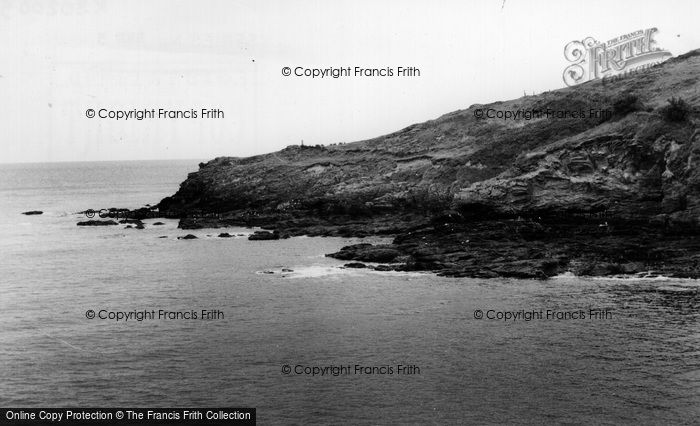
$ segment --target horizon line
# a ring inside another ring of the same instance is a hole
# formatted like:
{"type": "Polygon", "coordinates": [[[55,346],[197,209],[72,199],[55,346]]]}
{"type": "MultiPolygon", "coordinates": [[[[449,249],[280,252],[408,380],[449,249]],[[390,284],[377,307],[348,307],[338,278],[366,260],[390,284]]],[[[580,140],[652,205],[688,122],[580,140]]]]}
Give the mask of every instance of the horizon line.
{"type": "Polygon", "coordinates": [[[19,165],[42,164],[78,163],[108,163],[131,162],[145,162],[168,161],[210,161],[205,158],[176,158],[174,159],[134,159],[112,160],[67,160],[45,161],[28,161],[6,162],[0,162],[0,166],[5,165],[19,165]]]}

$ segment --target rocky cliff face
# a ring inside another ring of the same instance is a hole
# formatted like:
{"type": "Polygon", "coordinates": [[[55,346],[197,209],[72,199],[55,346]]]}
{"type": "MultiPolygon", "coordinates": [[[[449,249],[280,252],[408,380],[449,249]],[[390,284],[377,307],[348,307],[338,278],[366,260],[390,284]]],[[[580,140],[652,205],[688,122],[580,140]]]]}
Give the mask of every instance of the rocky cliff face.
{"type": "Polygon", "coordinates": [[[441,208],[450,202],[466,208],[479,206],[505,213],[548,211],[608,211],[616,216],[645,215],[651,217],[668,214],[672,219],[697,221],[700,216],[700,138],[695,114],[676,122],[665,119],[662,113],[670,97],[680,97],[696,110],[700,102],[700,51],[694,51],[644,73],[606,84],[600,81],[505,102],[472,106],[376,139],[346,144],[309,147],[291,146],[279,152],[247,158],[221,157],[200,165],[200,170],[190,175],[176,194],[160,202],[161,210],[180,213],[241,211],[247,209],[277,211],[296,209],[324,212],[382,212],[409,209],[441,208]],[[582,111],[587,118],[476,119],[475,112],[531,110],[547,111],[582,111]]]}
{"type": "MultiPolygon", "coordinates": [[[[292,146],[275,153],[246,158],[220,157],[203,164],[183,182],[177,193],[158,204],[163,213],[183,217],[182,227],[246,223],[284,230],[291,234],[338,235],[396,234],[395,247],[414,269],[441,269],[451,275],[479,275],[546,276],[573,268],[573,254],[586,252],[585,244],[567,244],[593,229],[606,226],[598,240],[613,236],[608,225],[616,222],[618,231],[614,246],[629,244],[639,226],[656,226],[661,234],[635,243],[648,245],[663,240],[669,229],[696,229],[700,224],[700,50],[695,50],[649,70],[611,82],[597,81],[509,101],[469,107],[388,135],[361,142],[310,147],[292,146]],[[470,269],[466,267],[462,240],[478,234],[482,253],[498,241],[509,241],[490,258],[472,257],[470,269]],[[502,265],[483,274],[474,264],[499,261],[502,265]],[[216,218],[203,223],[191,217],[204,213],[216,213],[216,218]],[[554,261],[548,242],[554,234],[559,240],[554,261]],[[519,263],[531,258],[544,259],[538,265],[521,268],[519,263]],[[601,221],[581,226],[580,217],[594,215],[601,221]],[[467,224],[497,220],[509,226],[467,224]],[[413,234],[428,242],[429,249],[411,240],[413,234]],[[507,112],[520,115],[513,120],[495,117],[507,112]],[[503,234],[511,226],[524,232],[503,234]]],[[[649,262],[661,262],[670,252],[659,246],[653,259],[626,251],[634,261],[610,259],[616,255],[612,250],[605,262],[623,262],[625,271],[649,267],[649,262]]],[[[692,244],[683,253],[696,256],[692,244]]],[[[698,257],[687,261],[697,269],[698,257]]],[[[595,256],[577,256],[581,258],[602,260],[595,256]]],[[[584,270],[596,270],[589,264],[584,270]]]]}

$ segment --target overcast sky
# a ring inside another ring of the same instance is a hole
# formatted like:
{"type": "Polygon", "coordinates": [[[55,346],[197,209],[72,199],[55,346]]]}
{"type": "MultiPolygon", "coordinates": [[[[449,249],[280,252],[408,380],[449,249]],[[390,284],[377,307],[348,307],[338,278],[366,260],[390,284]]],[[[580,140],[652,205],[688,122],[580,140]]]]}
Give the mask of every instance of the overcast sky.
{"type": "Polygon", "coordinates": [[[331,1],[230,1],[16,1],[0,0],[0,162],[23,162],[211,158],[224,155],[244,156],[277,150],[304,140],[306,144],[349,142],[377,136],[475,104],[509,99],[563,87],[562,71],[568,64],[562,52],[568,42],[590,36],[603,41],[640,29],[658,27],[657,45],[677,55],[700,46],[700,1],[526,1],[522,0],[448,1],[331,1]],[[419,67],[420,77],[314,79],[282,75],[282,67],[419,67]],[[224,119],[165,119],[120,121],[85,117],[88,108],[114,110],[165,108],[171,110],[218,108],[224,111],[224,119]]]}

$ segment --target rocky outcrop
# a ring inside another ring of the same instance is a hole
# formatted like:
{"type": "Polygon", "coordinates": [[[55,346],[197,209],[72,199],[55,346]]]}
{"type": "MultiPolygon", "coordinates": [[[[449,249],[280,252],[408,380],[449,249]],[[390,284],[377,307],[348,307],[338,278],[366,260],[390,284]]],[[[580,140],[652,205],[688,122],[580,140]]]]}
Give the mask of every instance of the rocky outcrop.
{"type": "MultiPolygon", "coordinates": [[[[163,215],[180,217],[183,230],[224,226],[257,226],[279,230],[277,235],[394,236],[393,245],[346,247],[331,256],[341,259],[384,264],[383,268],[432,271],[451,276],[503,276],[541,278],[565,271],[597,275],[640,272],[645,269],[658,269],[674,275],[696,276],[698,260],[694,236],[700,236],[700,80],[700,51],[694,51],[643,72],[610,82],[592,81],[578,86],[491,104],[479,104],[368,141],[312,147],[292,146],[275,153],[246,158],[220,157],[203,164],[182,183],[177,193],[157,205],[163,215]],[[532,112],[515,119],[489,118],[489,112],[532,112]]],[[[273,239],[274,233],[253,234],[250,239],[273,239]]]]}
{"type": "Polygon", "coordinates": [[[544,148],[540,152],[519,157],[511,170],[494,178],[472,184],[456,193],[456,203],[462,210],[487,209],[504,215],[597,214],[603,218],[644,219],[696,226],[700,223],[700,193],[696,186],[700,179],[700,157],[694,157],[692,152],[700,152],[700,139],[694,122],[668,124],[652,113],[638,112],[616,122],[603,125],[595,130],[544,148]]]}
{"type": "Polygon", "coordinates": [[[270,232],[268,231],[255,231],[253,234],[249,235],[248,240],[254,241],[271,240],[277,240],[280,238],[279,231],[270,232]]]}
{"type": "MultiPolygon", "coordinates": [[[[521,219],[482,220],[470,222],[436,223],[397,236],[389,246],[401,254],[381,270],[414,271],[432,271],[440,275],[455,277],[505,277],[541,279],[567,272],[576,274],[597,276],[654,272],[661,275],[692,278],[700,277],[700,238],[682,230],[675,232],[639,221],[620,221],[601,226],[598,220],[579,217],[565,221],[521,219]]],[[[363,253],[374,246],[365,245],[356,249],[343,248],[340,252],[330,255],[345,260],[364,261],[363,253]]],[[[383,251],[388,245],[379,245],[383,251]]]]}
{"type": "Polygon", "coordinates": [[[394,247],[390,245],[355,244],[357,245],[345,246],[339,252],[327,255],[327,256],[342,260],[357,260],[367,262],[390,263],[395,261],[402,253],[394,247]]]}
{"type": "Polygon", "coordinates": [[[455,199],[459,205],[483,204],[503,210],[515,202],[514,209],[592,210],[608,207],[618,213],[633,206],[642,206],[641,214],[654,215],[667,209],[679,212],[695,205],[695,199],[689,199],[689,205],[660,201],[660,195],[682,197],[675,187],[691,185],[697,177],[692,136],[697,127],[695,116],[682,123],[664,121],[662,111],[670,97],[683,97],[693,108],[698,106],[698,72],[700,56],[690,56],[683,60],[668,62],[645,73],[605,84],[596,80],[579,86],[487,105],[475,105],[379,138],[354,143],[313,147],[291,146],[279,152],[247,158],[221,157],[200,165],[199,171],[190,174],[176,194],[161,201],[158,207],[164,212],[187,217],[186,225],[203,224],[207,227],[226,219],[229,213],[234,212],[250,222],[265,211],[279,215],[301,211],[321,217],[348,214],[355,216],[374,215],[385,212],[441,210],[455,199]],[[585,118],[477,119],[477,111],[582,111],[585,118]]]}
{"type": "Polygon", "coordinates": [[[364,264],[359,262],[352,262],[344,265],[345,268],[356,269],[362,269],[367,268],[367,265],[364,264]]]}

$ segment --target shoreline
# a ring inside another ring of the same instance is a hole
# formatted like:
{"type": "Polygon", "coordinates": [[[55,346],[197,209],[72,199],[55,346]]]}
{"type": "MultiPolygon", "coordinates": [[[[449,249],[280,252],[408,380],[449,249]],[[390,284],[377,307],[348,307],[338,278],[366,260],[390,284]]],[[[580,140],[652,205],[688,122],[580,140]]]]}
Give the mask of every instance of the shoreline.
{"type": "Polygon", "coordinates": [[[191,229],[227,226],[257,226],[275,232],[282,238],[294,236],[392,237],[392,243],[379,245],[359,244],[344,247],[327,256],[357,264],[365,262],[381,264],[379,270],[425,271],[449,277],[496,278],[501,277],[547,279],[567,272],[586,277],[644,274],[650,273],[676,278],[700,279],[700,232],[697,228],[650,219],[644,220],[614,218],[596,219],[573,217],[566,219],[556,215],[537,219],[487,217],[467,217],[456,210],[438,214],[421,216],[409,213],[365,218],[351,218],[344,216],[321,218],[305,215],[259,215],[253,219],[236,214],[225,215],[220,219],[206,219],[182,218],[178,226],[183,229],[191,229]]]}
{"type": "Polygon", "coordinates": [[[645,275],[665,276],[671,279],[683,278],[700,279],[700,233],[696,227],[652,219],[624,219],[617,217],[595,217],[567,216],[561,213],[546,216],[506,217],[495,213],[470,216],[454,210],[433,214],[420,214],[405,212],[366,217],[336,216],[319,217],[307,212],[264,213],[248,211],[189,215],[183,212],[154,212],[143,208],[138,210],[114,209],[134,219],[147,214],[148,220],[157,217],[174,219],[179,217],[178,228],[183,230],[210,229],[239,226],[262,228],[249,236],[249,240],[276,240],[302,236],[342,237],[349,238],[380,237],[393,239],[387,244],[360,243],[344,247],[325,256],[348,262],[344,267],[382,271],[428,272],[447,277],[547,279],[569,273],[579,277],[607,277],[645,275]]]}

